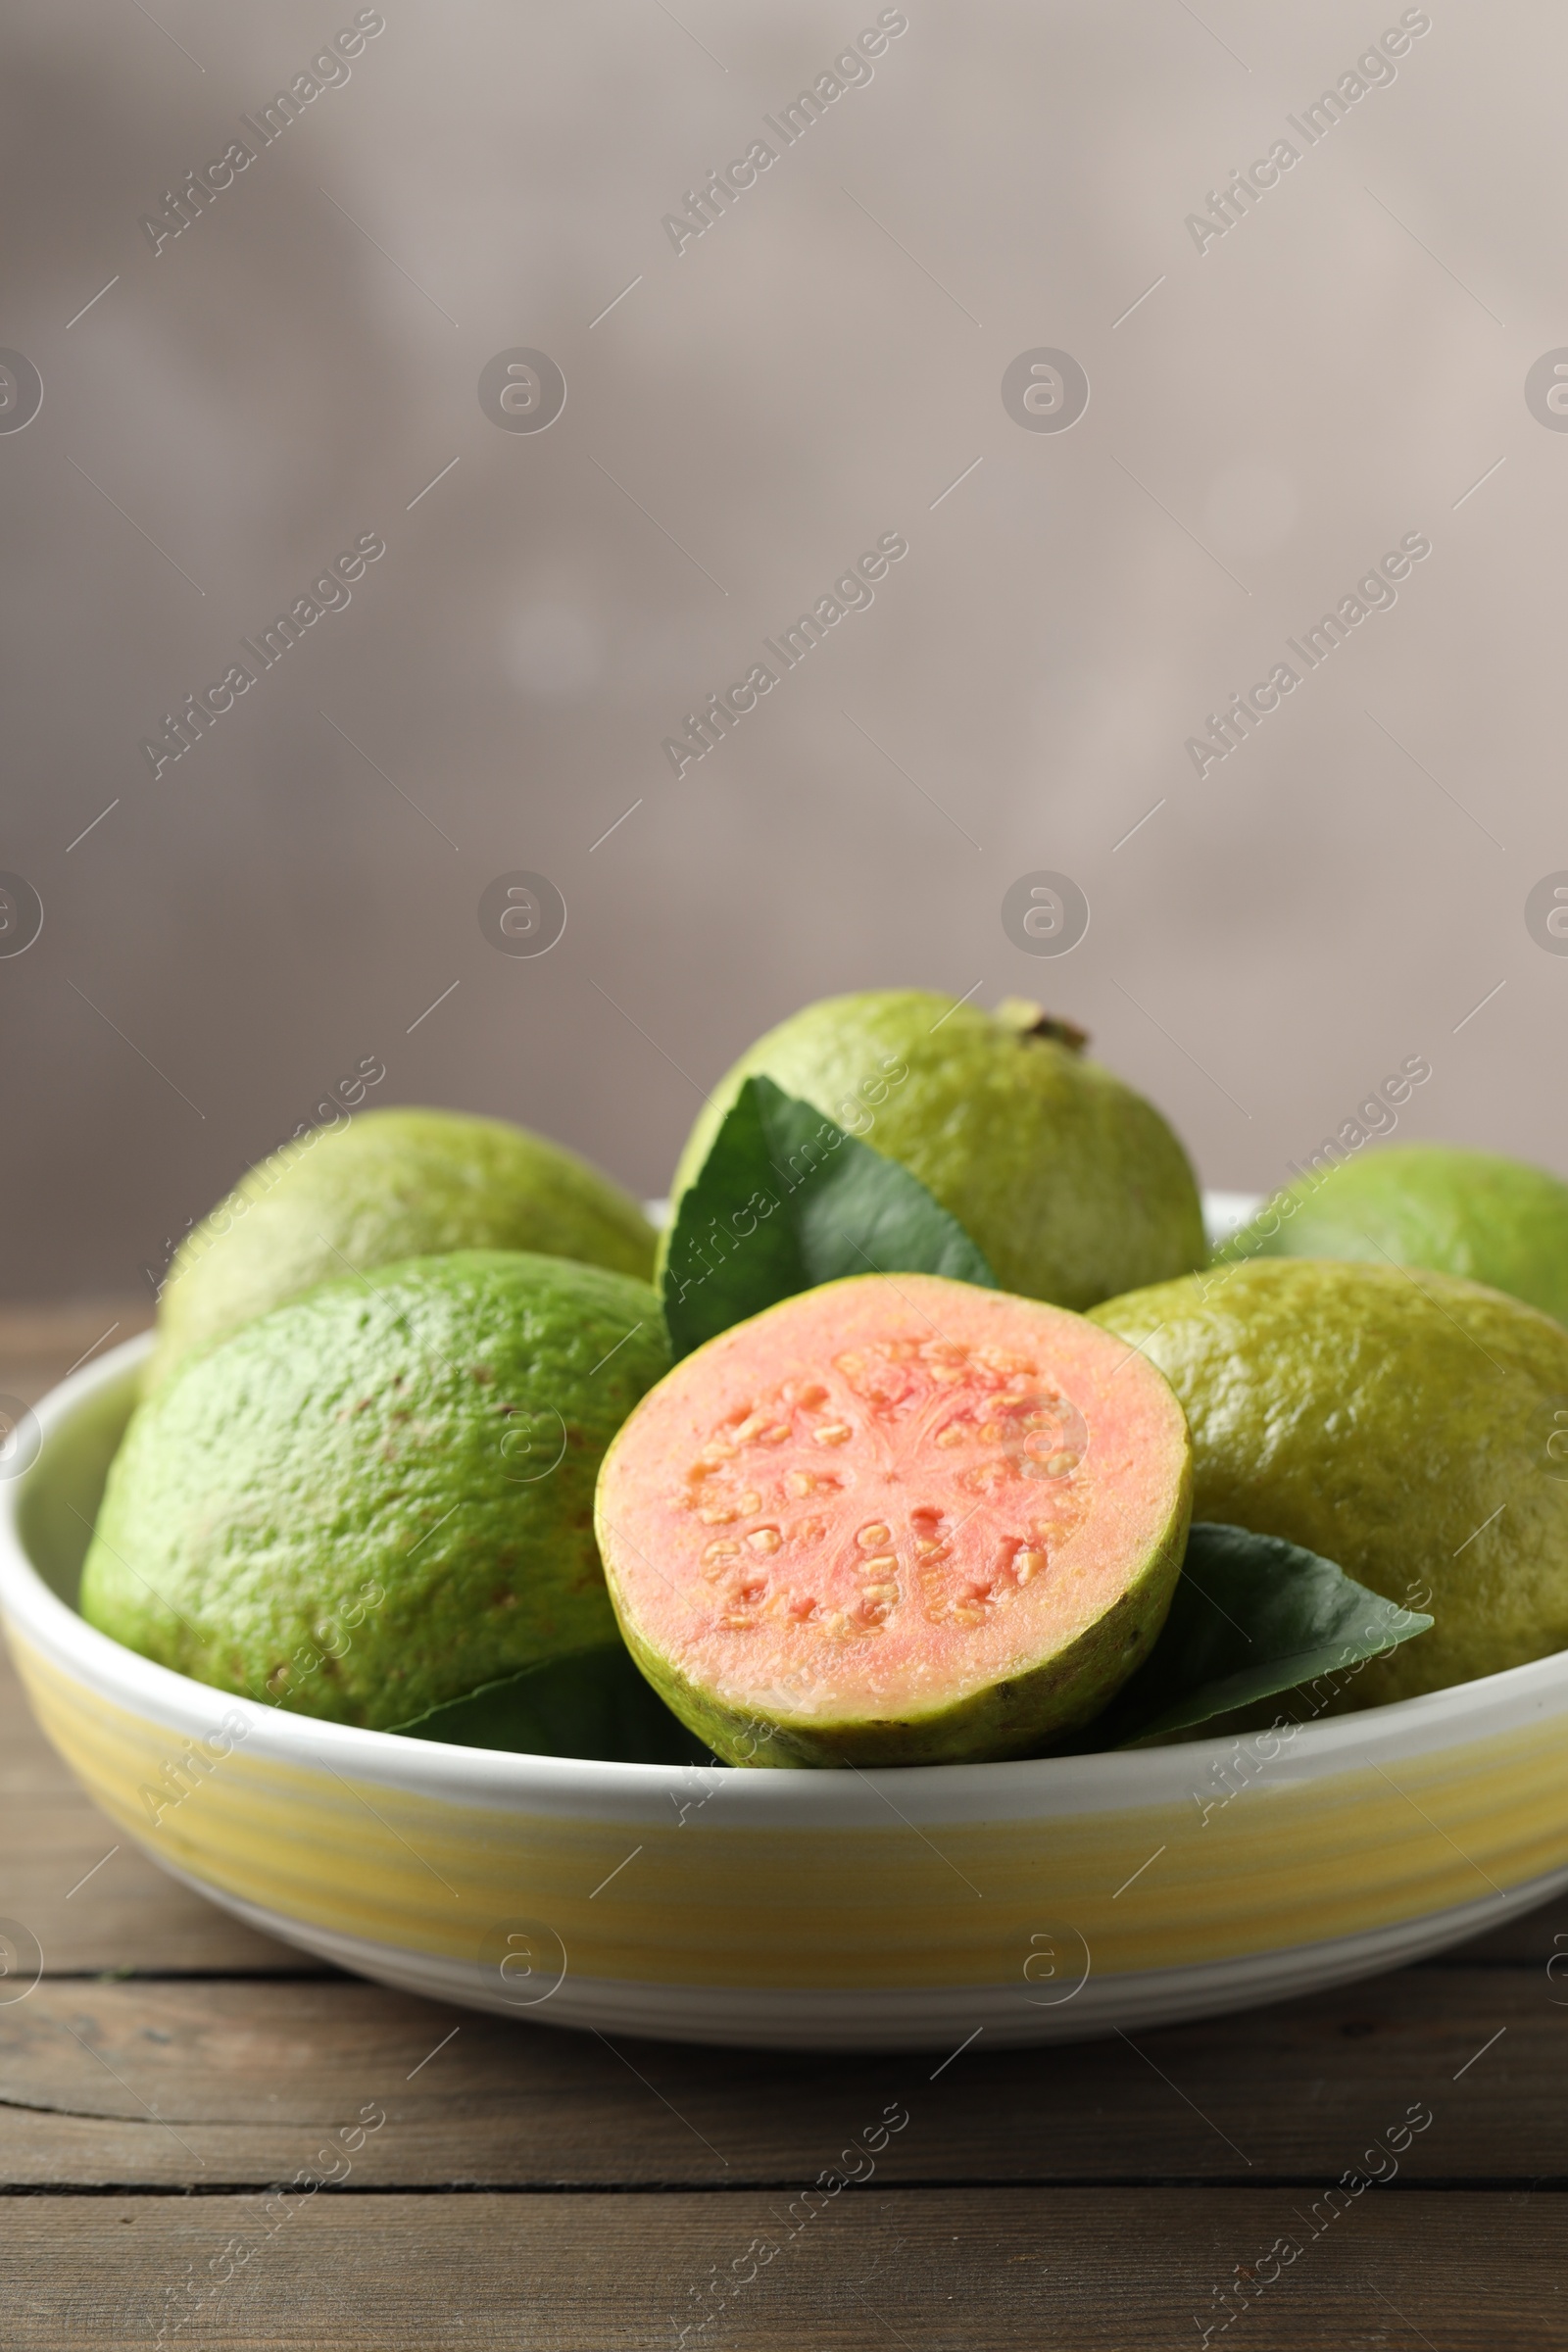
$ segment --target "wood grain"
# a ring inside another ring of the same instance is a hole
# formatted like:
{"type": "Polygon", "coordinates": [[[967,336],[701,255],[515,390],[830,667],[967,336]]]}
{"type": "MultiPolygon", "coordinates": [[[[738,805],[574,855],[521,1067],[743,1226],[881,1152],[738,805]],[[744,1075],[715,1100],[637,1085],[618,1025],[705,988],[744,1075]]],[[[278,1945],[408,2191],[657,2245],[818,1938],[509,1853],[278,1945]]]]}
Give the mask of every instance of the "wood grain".
{"type": "Polygon", "coordinates": [[[1450,2182],[1568,2180],[1567,2005],[1538,1971],[1417,1971],[1275,2009],[1055,2049],[987,2053],[981,2040],[947,2065],[928,2054],[859,2058],[695,2049],[600,2037],[450,2008],[359,1983],[45,1984],[0,2015],[0,2101],[12,2110],[0,2147],[0,2181],[159,2185],[265,2182],[306,2160],[318,2141],[373,2098],[392,2122],[359,2168],[369,2185],[551,2187],[776,2183],[810,2179],[893,2104],[915,2119],[881,2154],[878,2179],[948,2183],[1331,2179],[1420,2105],[1437,2119],[1402,2154],[1401,2180],[1450,2182]]]}
{"type": "Polygon", "coordinates": [[[220,2352],[637,2352],[675,2345],[684,2323],[688,2352],[857,2352],[902,2345],[927,2352],[1102,2352],[1199,2344],[1198,2320],[1223,2317],[1214,2295],[1245,2265],[1256,2289],[1233,2337],[1250,2352],[1505,2351],[1564,2344],[1563,2270],[1554,2199],[1371,2190],[1312,2238],[1308,2201],[1299,2191],[882,2191],[873,2183],[791,2230],[779,2194],[401,2197],[321,2193],[270,2227],[258,2198],[19,2200],[6,2250],[8,2342],[18,2352],[140,2352],[184,2313],[188,2323],[164,2340],[220,2352]],[[721,2282],[731,2291],[709,2328],[694,2328],[721,2282]]]}

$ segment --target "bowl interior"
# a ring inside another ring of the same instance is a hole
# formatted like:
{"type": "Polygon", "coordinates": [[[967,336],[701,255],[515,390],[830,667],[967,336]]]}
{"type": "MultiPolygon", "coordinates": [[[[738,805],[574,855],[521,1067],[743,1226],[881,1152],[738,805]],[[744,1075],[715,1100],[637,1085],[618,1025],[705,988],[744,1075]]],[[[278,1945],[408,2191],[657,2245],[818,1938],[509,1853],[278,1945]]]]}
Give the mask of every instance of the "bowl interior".
{"type": "Polygon", "coordinates": [[[17,1505],[17,1529],[25,1552],[41,1579],[65,1605],[76,1609],[81,1572],[109,1470],[140,1393],[141,1367],[138,1361],[126,1364],[112,1380],[81,1396],[71,1411],[48,1427],[38,1463],[22,1484],[17,1505]]]}

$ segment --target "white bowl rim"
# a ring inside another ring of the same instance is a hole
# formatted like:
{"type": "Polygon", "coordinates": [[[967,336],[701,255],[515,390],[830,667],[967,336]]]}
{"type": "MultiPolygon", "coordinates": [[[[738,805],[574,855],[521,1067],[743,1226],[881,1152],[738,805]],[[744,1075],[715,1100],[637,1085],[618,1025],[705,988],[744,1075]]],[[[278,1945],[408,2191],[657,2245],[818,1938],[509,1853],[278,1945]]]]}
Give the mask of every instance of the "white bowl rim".
{"type": "MultiPolygon", "coordinates": [[[[123,1343],[57,1385],[35,1407],[40,1452],[20,1476],[0,1485],[0,1614],[32,1643],[118,1704],[149,1714],[180,1733],[211,1728],[219,1711],[238,1710],[247,1722],[247,1748],[282,1765],[344,1770],[417,1793],[514,1811],[564,1809],[650,1820],[700,1783],[724,1790],[724,1826],[849,1828],[886,1825],[887,1812],[949,1823],[1152,1808],[1191,1797],[1258,1734],[1141,1749],[1017,1761],[844,1772],[738,1771],[715,1765],[665,1765],[529,1755],[424,1740],[330,1722],[222,1692],[144,1657],[92,1627],[51,1590],[25,1553],[18,1524],[20,1498],[47,1460],[48,1441],[87,1402],[146,1357],[155,1336],[149,1331],[123,1343]]],[[[1520,1666],[1412,1698],[1301,1726],[1265,1770],[1275,1788],[1359,1770],[1517,1731],[1526,1720],[1568,1714],[1568,1649],[1520,1666]]]]}

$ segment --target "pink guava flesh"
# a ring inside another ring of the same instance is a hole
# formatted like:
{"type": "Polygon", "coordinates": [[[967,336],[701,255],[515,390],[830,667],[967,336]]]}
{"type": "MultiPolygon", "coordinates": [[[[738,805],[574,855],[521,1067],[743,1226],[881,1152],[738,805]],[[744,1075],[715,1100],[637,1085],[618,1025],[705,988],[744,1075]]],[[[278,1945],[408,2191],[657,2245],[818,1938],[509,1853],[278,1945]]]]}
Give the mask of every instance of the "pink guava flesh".
{"type": "Polygon", "coordinates": [[[693,1352],[642,1399],[612,1443],[600,1473],[596,1512],[599,1543],[622,1633],[644,1673],[678,1716],[731,1762],[782,1766],[970,1761],[1030,1753],[1092,1719],[1148,1653],[1165,1616],[1185,1546],[1191,1504],[1191,1446],[1175,1394],[1143,1354],[1070,1311],[936,1276],[859,1276],[792,1297],[693,1352]]]}

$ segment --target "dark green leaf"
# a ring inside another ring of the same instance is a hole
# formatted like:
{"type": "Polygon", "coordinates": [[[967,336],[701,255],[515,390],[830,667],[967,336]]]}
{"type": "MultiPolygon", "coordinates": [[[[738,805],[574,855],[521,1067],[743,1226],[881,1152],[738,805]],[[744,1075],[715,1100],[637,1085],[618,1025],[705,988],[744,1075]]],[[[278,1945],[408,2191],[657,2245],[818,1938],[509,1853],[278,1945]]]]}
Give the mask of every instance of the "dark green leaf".
{"type": "Polygon", "coordinates": [[[1433,1618],[1391,1602],[1350,1578],[1335,1563],[1299,1546],[1233,1526],[1198,1522],[1193,1528],[1169,1615],[1151,1654],[1085,1736],[1083,1744],[1104,1749],[1155,1743],[1325,1677],[1335,1678],[1320,1693],[1326,1705],[1351,1668],[1430,1628],[1433,1618]]]}
{"type": "Polygon", "coordinates": [[[697,1178],[679,1201],[662,1282],[665,1313],[675,1357],[788,1296],[845,1276],[877,1272],[928,1272],[994,1288],[997,1280],[977,1246],[914,1176],[763,1076],[746,1079],[697,1178]]]}
{"type": "Polygon", "coordinates": [[[675,1763],[709,1760],[709,1752],[663,1705],[619,1642],[549,1662],[485,1687],[394,1728],[412,1738],[522,1753],[631,1762],[675,1763]]]}

